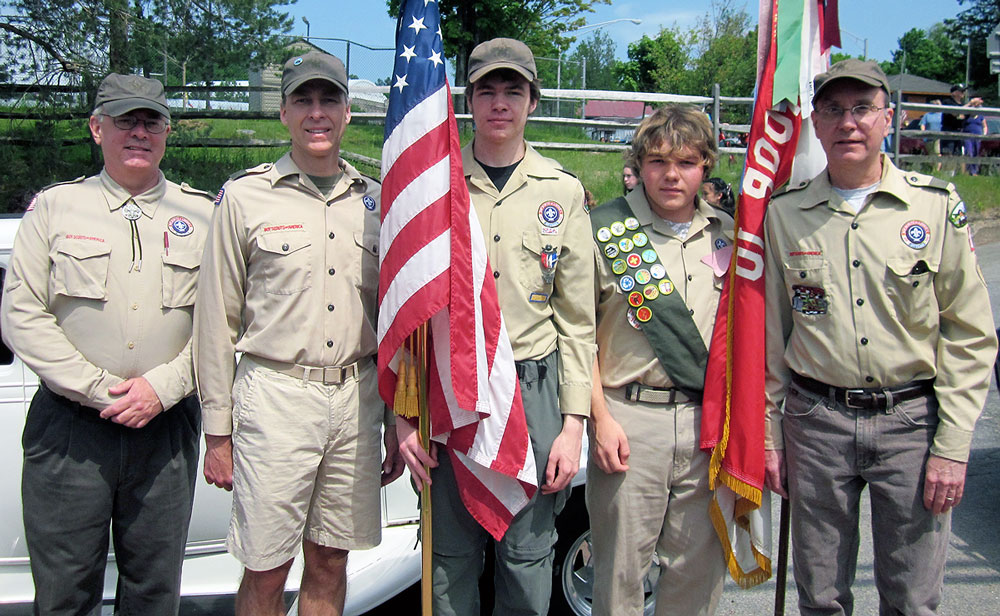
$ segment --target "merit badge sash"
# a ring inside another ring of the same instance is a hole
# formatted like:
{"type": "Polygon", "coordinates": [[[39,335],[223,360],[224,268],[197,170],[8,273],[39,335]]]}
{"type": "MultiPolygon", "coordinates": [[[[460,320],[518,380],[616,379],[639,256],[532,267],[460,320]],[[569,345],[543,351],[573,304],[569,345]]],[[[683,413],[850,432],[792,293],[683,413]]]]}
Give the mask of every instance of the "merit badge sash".
{"type": "Polygon", "coordinates": [[[619,198],[592,210],[590,217],[595,238],[604,256],[610,263],[624,297],[628,303],[627,316],[629,324],[645,334],[661,365],[677,388],[694,399],[701,400],[708,357],[708,351],[687,306],[674,285],[625,198],[619,198]]]}

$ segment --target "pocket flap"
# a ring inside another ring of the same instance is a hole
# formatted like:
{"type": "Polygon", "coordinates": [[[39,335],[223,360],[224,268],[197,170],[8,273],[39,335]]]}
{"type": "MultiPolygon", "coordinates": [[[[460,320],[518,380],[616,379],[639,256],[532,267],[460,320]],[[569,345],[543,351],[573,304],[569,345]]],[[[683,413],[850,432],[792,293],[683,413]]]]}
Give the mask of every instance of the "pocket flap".
{"type": "Polygon", "coordinates": [[[200,266],[201,254],[196,251],[175,251],[168,254],[162,254],[162,263],[185,269],[195,270],[200,266]]]}
{"type": "Polygon", "coordinates": [[[63,238],[57,243],[56,250],[59,252],[78,259],[85,259],[110,254],[112,248],[106,243],[87,240],[69,239],[63,238]]]}
{"type": "Polygon", "coordinates": [[[554,250],[556,254],[560,254],[560,243],[553,240],[554,236],[544,236],[532,231],[525,231],[522,235],[522,244],[524,248],[537,255],[541,255],[545,249],[554,250]]]}
{"type": "Polygon", "coordinates": [[[368,252],[377,256],[379,253],[379,236],[375,234],[367,234],[359,231],[354,233],[354,237],[356,244],[368,252]]]}
{"type": "Polygon", "coordinates": [[[262,234],[256,239],[258,247],[265,251],[278,254],[289,254],[310,246],[308,234],[303,231],[297,231],[295,232],[275,232],[262,234]]]}
{"type": "Polygon", "coordinates": [[[931,272],[937,273],[938,269],[938,264],[926,260],[910,257],[908,258],[892,258],[886,260],[887,267],[897,276],[904,277],[931,272]]]}

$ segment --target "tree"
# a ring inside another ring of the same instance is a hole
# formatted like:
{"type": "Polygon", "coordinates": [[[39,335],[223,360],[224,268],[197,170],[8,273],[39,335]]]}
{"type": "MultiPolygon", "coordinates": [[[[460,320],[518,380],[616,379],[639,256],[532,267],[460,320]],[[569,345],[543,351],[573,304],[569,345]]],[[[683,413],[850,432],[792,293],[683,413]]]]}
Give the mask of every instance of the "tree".
{"type": "Polygon", "coordinates": [[[617,62],[615,58],[616,50],[616,44],[609,34],[598,29],[587,39],[580,42],[569,57],[569,62],[586,67],[585,79],[578,83],[564,81],[564,86],[581,88],[585,85],[587,89],[610,90],[620,89],[619,82],[616,78],[613,70],[617,62]]]}
{"type": "Polygon", "coordinates": [[[964,70],[964,48],[951,38],[944,24],[936,24],[927,31],[915,28],[905,33],[898,41],[899,48],[893,52],[891,61],[880,63],[886,74],[896,74],[905,73],[951,83],[963,80],[964,70]]]}
{"type": "Polygon", "coordinates": [[[645,35],[638,41],[629,44],[627,53],[629,60],[616,65],[615,72],[625,90],[643,92],[678,92],[685,82],[685,74],[691,61],[691,42],[689,37],[676,28],[662,28],[655,39],[645,35]]]}
{"type": "MultiPolygon", "coordinates": [[[[456,85],[465,85],[468,55],[477,44],[496,37],[516,38],[527,44],[537,56],[555,57],[575,40],[565,34],[585,24],[585,13],[592,12],[594,4],[610,4],[610,0],[438,0],[445,55],[455,61],[456,85]]],[[[390,16],[399,16],[400,0],[385,0],[390,16]]]]}
{"type": "Polygon", "coordinates": [[[944,23],[947,31],[963,48],[969,43],[970,76],[969,81],[978,88],[990,88],[990,91],[995,91],[992,86],[996,81],[989,71],[989,61],[986,55],[986,40],[1000,20],[1000,0],[957,0],[961,6],[967,6],[953,19],[946,19],[944,23]]]}

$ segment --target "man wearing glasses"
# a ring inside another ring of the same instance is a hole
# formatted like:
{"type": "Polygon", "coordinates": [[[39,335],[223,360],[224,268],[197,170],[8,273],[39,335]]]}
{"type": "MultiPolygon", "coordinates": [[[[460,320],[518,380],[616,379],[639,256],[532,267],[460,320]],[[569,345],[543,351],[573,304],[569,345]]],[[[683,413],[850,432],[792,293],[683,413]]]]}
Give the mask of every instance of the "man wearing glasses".
{"type": "Polygon", "coordinates": [[[162,84],[134,75],[111,74],[100,84],[88,126],[104,157],[101,174],[52,186],[41,191],[28,208],[16,237],[1,307],[3,339],[41,379],[24,423],[22,491],[24,525],[35,589],[35,614],[99,614],[111,528],[119,574],[115,611],[122,614],[167,615],[178,612],[180,575],[197,471],[200,416],[195,398],[190,339],[199,263],[212,211],[211,195],[166,180],[159,168],[171,127],[162,84]]]}
{"type": "Polygon", "coordinates": [[[851,614],[858,542],[859,500],[866,485],[870,492],[875,559],[874,577],[883,614],[934,614],[941,598],[952,510],[961,501],[974,423],[983,408],[997,346],[987,290],[976,260],[964,204],[952,184],[925,175],[899,170],[878,148],[893,119],[886,76],[876,64],[849,58],[815,78],[813,125],[828,159],[828,168],[813,180],[794,186],[773,199],[765,223],[767,302],[767,486],[791,501],[794,568],[801,614],[851,614]]]}

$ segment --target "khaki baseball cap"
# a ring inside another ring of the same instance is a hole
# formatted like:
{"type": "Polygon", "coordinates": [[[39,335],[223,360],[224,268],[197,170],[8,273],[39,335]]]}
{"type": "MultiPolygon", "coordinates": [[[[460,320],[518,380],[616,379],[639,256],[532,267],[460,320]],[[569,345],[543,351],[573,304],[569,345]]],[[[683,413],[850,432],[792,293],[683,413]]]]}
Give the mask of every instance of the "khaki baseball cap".
{"type": "Polygon", "coordinates": [[[169,120],[170,115],[162,83],[157,80],[144,78],[138,75],[111,73],[102,80],[97,91],[95,102],[95,107],[102,107],[104,113],[110,116],[120,116],[137,109],[148,109],[154,111],[169,120]]]}
{"type": "Polygon", "coordinates": [[[882,69],[874,62],[861,60],[854,58],[849,58],[836,63],[826,72],[818,75],[814,79],[814,90],[813,101],[817,100],[824,89],[832,83],[841,79],[853,79],[869,85],[882,88],[888,96],[892,94],[886,76],[882,69]]]}
{"type": "Polygon", "coordinates": [[[305,54],[293,57],[285,63],[282,74],[281,89],[283,95],[288,95],[308,80],[319,79],[327,81],[335,85],[347,95],[348,91],[348,76],[343,62],[338,58],[330,54],[316,51],[312,51],[305,54]]]}
{"type": "Polygon", "coordinates": [[[468,83],[474,83],[491,71],[504,68],[513,70],[524,77],[531,83],[537,79],[537,70],[532,52],[523,42],[508,38],[496,38],[477,45],[473,50],[468,60],[468,83]]]}

